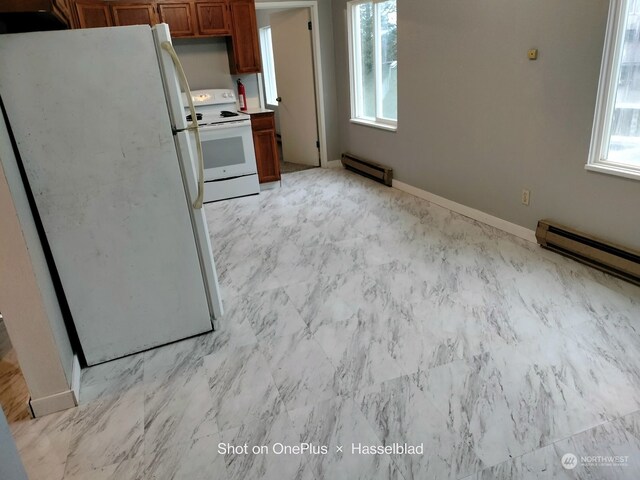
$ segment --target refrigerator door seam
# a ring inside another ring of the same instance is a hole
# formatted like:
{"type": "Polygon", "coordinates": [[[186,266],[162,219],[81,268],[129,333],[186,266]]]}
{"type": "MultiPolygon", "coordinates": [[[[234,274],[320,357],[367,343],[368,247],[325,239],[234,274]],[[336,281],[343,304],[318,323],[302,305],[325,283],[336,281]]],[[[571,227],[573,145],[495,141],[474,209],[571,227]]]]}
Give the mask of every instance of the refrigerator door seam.
{"type": "Polygon", "coordinates": [[[167,24],[159,24],[152,28],[158,60],[164,84],[168,110],[172,121],[172,126],[179,163],[185,189],[185,204],[189,211],[196,245],[200,262],[203,283],[206,291],[211,321],[215,330],[214,320],[221,318],[224,312],[216,268],[211,246],[211,240],[204,213],[204,209],[196,210],[191,206],[192,198],[196,191],[198,179],[197,164],[193,150],[197,147],[190,144],[196,140],[195,134],[191,137],[188,133],[193,131],[186,120],[185,111],[188,107],[187,100],[193,101],[193,95],[182,95],[183,88],[179,80],[176,66],[165,49],[160,46],[164,42],[172,42],[167,24]]]}

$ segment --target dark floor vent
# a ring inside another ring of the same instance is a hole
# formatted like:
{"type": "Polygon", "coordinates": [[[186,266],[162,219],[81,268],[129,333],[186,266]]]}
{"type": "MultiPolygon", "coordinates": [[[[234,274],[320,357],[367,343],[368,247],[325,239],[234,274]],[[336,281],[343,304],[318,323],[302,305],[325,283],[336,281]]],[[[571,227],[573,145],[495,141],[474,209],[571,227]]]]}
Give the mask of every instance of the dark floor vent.
{"type": "Polygon", "coordinates": [[[390,187],[392,186],[393,170],[392,168],[370,161],[357,157],[348,153],[343,153],[342,158],[342,163],[345,168],[359,174],[372,179],[378,182],[390,187]]]}
{"type": "Polygon", "coordinates": [[[540,220],[536,232],[537,241],[542,247],[556,252],[640,286],[640,252],[605,241],[553,222],[548,220],[540,220]]]}

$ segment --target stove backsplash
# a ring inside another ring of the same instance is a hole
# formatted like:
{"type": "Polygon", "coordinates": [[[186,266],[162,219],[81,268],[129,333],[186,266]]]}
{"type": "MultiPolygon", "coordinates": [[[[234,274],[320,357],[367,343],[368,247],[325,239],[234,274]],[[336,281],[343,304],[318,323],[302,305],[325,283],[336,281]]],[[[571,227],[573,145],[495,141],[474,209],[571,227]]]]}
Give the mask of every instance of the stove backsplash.
{"type": "Polygon", "coordinates": [[[251,109],[260,107],[258,83],[258,74],[253,74],[234,76],[230,74],[226,42],[225,38],[187,39],[174,39],[173,42],[186,74],[191,90],[218,88],[232,89],[237,93],[236,80],[240,78],[246,88],[247,106],[251,109]]]}

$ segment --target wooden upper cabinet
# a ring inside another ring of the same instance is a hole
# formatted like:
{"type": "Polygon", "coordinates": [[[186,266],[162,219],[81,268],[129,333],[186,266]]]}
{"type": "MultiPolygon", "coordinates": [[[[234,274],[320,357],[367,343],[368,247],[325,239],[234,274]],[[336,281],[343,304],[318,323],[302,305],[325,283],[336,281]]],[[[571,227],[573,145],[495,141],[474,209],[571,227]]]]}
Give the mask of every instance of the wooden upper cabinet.
{"type": "Polygon", "coordinates": [[[78,28],[91,28],[108,27],[114,25],[110,9],[109,4],[98,0],[77,0],[75,3],[75,7],[77,18],[78,28]]]}
{"type": "Polygon", "coordinates": [[[195,2],[197,19],[199,34],[206,36],[223,36],[231,34],[229,6],[227,0],[214,0],[210,1],[195,2]]]}
{"type": "Polygon", "coordinates": [[[73,28],[84,28],[167,23],[173,37],[196,37],[227,36],[230,70],[232,74],[258,73],[262,71],[261,58],[254,0],[124,0],[54,0],[62,6],[58,9],[62,12],[65,5],[72,5],[73,28]]]}
{"type": "Polygon", "coordinates": [[[74,25],[72,10],[72,5],[70,4],[70,0],[52,0],[52,11],[55,16],[66,24],[71,29],[74,25]]]}
{"type": "Polygon", "coordinates": [[[158,9],[160,18],[160,22],[167,23],[172,37],[194,36],[196,34],[192,9],[192,3],[188,2],[182,3],[158,3],[158,9]]]}
{"type": "Polygon", "coordinates": [[[143,24],[153,25],[158,23],[155,11],[154,4],[148,3],[130,3],[112,2],[111,7],[115,26],[140,25],[145,25],[143,24]]]}
{"type": "Polygon", "coordinates": [[[258,73],[262,71],[255,6],[254,0],[229,0],[231,15],[231,31],[232,37],[228,40],[230,69],[232,74],[258,73]]]}

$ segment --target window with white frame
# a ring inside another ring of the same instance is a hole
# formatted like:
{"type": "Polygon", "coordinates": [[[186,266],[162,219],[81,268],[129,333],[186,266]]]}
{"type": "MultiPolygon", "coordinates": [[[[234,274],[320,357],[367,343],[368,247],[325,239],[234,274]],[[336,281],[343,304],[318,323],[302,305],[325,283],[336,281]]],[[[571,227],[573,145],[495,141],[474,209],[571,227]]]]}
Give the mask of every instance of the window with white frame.
{"type": "Polygon", "coordinates": [[[263,74],[265,89],[266,102],[271,105],[277,105],[277,92],[272,42],[271,27],[266,27],[260,28],[260,38],[263,70],[263,74]]]}
{"type": "Polygon", "coordinates": [[[605,43],[591,145],[587,169],[610,173],[640,179],[640,0],[611,0],[609,18],[605,43]]]}
{"type": "Polygon", "coordinates": [[[352,122],[363,123],[395,130],[398,118],[397,109],[397,19],[396,0],[356,0],[348,2],[349,45],[350,62],[352,122]]]}

